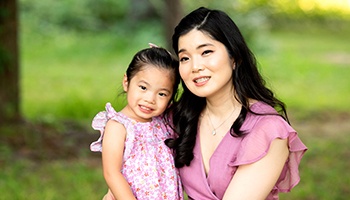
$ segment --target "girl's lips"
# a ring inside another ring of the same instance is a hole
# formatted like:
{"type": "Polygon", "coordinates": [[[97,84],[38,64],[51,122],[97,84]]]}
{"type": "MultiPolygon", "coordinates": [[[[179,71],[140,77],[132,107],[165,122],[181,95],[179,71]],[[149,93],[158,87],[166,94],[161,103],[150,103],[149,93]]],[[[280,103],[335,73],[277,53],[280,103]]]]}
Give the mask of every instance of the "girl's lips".
{"type": "Polygon", "coordinates": [[[139,105],[141,111],[145,112],[146,113],[150,113],[154,110],[151,108],[147,107],[143,105],[139,105]]]}

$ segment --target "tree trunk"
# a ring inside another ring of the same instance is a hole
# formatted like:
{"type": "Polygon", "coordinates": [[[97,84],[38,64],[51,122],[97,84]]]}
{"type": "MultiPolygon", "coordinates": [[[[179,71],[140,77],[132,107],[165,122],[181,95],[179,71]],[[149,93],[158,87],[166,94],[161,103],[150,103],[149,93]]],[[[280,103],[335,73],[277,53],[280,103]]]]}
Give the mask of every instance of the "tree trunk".
{"type": "Polygon", "coordinates": [[[182,17],[183,14],[181,0],[165,0],[165,7],[163,15],[164,23],[165,35],[165,39],[167,42],[167,48],[172,52],[173,52],[172,45],[172,35],[174,31],[175,26],[177,25],[182,17]]]}
{"type": "Polygon", "coordinates": [[[154,8],[149,0],[130,0],[130,7],[128,13],[128,17],[127,17],[130,22],[133,23],[138,24],[136,23],[140,20],[145,20],[149,19],[153,17],[157,14],[154,8]]]}
{"type": "Polygon", "coordinates": [[[18,57],[19,59],[18,44],[18,27],[17,4],[17,0],[0,0],[0,125],[6,123],[15,123],[21,120],[20,108],[19,75],[19,64],[18,57]]]}

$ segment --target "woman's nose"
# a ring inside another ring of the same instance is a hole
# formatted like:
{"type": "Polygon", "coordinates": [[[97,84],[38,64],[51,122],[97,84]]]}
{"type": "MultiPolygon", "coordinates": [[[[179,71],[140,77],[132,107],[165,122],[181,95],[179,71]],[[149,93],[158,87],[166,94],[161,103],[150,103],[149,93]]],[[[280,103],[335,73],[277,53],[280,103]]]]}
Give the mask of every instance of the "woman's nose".
{"type": "Polygon", "coordinates": [[[192,72],[194,73],[199,71],[203,71],[204,69],[204,67],[198,59],[193,59],[192,62],[192,72]]]}

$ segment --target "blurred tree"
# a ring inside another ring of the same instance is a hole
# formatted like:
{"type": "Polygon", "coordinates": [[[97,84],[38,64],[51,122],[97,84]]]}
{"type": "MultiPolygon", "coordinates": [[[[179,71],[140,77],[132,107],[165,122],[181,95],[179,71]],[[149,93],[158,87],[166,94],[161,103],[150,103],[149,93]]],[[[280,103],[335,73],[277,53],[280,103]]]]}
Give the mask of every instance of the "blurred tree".
{"type": "Polygon", "coordinates": [[[165,34],[165,41],[167,41],[167,49],[172,49],[171,46],[172,40],[171,40],[173,32],[175,27],[183,16],[182,17],[183,13],[182,7],[181,0],[165,0],[165,8],[163,14],[163,18],[165,34]]]}
{"type": "Polygon", "coordinates": [[[17,0],[1,0],[0,3],[0,124],[11,122],[19,122],[21,118],[19,105],[20,101],[19,92],[19,82],[18,39],[18,27],[17,4],[17,0]]]}
{"type": "Polygon", "coordinates": [[[135,22],[139,20],[148,19],[156,16],[157,14],[154,7],[153,6],[149,0],[130,0],[130,3],[129,10],[127,18],[133,22],[135,22]]]}
{"type": "Polygon", "coordinates": [[[183,13],[182,2],[181,0],[164,0],[166,1],[160,0],[130,0],[130,7],[129,12],[127,18],[132,21],[132,23],[136,24],[141,23],[146,20],[153,19],[151,18],[161,19],[163,24],[163,28],[164,34],[163,36],[165,40],[167,49],[171,50],[171,38],[175,27],[181,18],[183,13]]]}

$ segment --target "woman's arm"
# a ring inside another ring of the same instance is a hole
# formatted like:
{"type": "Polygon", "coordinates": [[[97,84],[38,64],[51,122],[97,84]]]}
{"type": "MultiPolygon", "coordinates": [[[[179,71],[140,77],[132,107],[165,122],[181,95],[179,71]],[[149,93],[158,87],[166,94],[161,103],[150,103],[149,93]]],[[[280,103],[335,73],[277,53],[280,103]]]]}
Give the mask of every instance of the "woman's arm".
{"type": "Polygon", "coordinates": [[[121,199],[126,200],[130,199],[135,200],[136,198],[134,197],[129,185],[124,177],[121,172],[123,157],[124,148],[124,144],[126,136],[126,131],[123,125],[113,120],[109,120],[106,125],[103,139],[102,148],[102,157],[103,171],[104,177],[109,188],[113,194],[116,199],[121,199]]]}
{"type": "Polygon", "coordinates": [[[228,187],[226,191],[223,199],[226,200],[230,199],[239,200],[264,200],[272,190],[278,179],[287,159],[289,154],[288,145],[288,139],[276,139],[272,142],[267,154],[267,155],[255,163],[244,165],[239,166],[228,187]]]}

